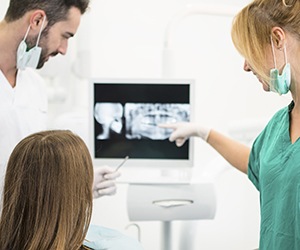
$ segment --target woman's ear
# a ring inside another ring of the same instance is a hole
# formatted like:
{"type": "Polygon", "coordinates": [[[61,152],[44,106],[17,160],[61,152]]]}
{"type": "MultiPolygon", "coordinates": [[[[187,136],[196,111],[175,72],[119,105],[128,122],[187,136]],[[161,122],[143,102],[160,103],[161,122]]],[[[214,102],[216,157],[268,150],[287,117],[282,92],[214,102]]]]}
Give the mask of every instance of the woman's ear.
{"type": "Polygon", "coordinates": [[[273,41],[274,47],[280,50],[282,50],[284,47],[286,40],[286,38],[285,33],[283,29],[279,27],[273,27],[272,29],[271,36],[273,41]]]}

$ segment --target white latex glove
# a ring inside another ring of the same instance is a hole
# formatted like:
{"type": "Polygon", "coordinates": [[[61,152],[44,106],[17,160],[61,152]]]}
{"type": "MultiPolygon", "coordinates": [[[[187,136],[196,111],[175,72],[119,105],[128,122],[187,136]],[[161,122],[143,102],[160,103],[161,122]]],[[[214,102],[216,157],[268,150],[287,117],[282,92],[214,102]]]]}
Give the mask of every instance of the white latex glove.
{"type": "Polygon", "coordinates": [[[117,178],[121,175],[120,172],[116,171],[114,169],[107,166],[102,166],[100,167],[94,168],[94,175],[93,192],[93,196],[94,198],[98,198],[105,195],[114,195],[116,192],[117,188],[115,182],[116,178],[117,178]]]}
{"type": "Polygon", "coordinates": [[[171,134],[169,138],[169,140],[172,142],[176,141],[175,142],[178,147],[181,147],[189,137],[196,136],[201,138],[205,141],[207,141],[210,131],[210,129],[205,127],[200,126],[199,124],[186,122],[181,122],[179,123],[160,124],[157,126],[164,128],[172,129],[174,130],[171,134]]]}

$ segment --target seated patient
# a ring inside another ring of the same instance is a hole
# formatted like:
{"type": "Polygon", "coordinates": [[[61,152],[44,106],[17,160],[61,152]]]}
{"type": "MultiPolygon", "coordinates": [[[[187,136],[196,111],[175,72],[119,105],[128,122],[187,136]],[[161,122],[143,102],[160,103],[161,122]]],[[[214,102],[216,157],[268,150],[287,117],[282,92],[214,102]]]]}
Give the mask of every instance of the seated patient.
{"type": "MultiPolygon", "coordinates": [[[[89,249],[102,249],[95,246],[91,248],[82,245],[88,231],[92,212],[92,203],[93,165],[88,149],[81,138],[69,131],[56,130],[36,133],[25,138],[16,146],[11,155],[8,164],[5,179],[2,204],[2,213],[0,219],[0,249],[19,250],[68,250],[89,249]]],[[[141,249],[134,246],[141,246],[137,241],[130,240],[134,245],[133,249],[141,249]]],[[[124,242],[129,237],[124,236],[124,242]]],[[[97,239],[101,243],[101,238],[97,239]]]]}

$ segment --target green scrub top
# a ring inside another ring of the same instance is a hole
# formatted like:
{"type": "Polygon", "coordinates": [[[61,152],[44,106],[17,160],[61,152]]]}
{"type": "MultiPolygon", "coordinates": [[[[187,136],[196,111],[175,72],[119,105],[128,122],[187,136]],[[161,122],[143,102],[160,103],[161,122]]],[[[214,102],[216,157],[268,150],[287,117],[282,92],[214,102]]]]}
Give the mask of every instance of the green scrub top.
{"type": "Polygon", "coordinates": [[[300,143],[299,139],[292,145],[289,133],[290,113],[294,106],[293,101],[289,106],[282,109],[277,112],[254,142],[249,159],[248,172],[248,176],[260,193],[261,216],[260,237],[260,250],[300,250],[300,143]]]}

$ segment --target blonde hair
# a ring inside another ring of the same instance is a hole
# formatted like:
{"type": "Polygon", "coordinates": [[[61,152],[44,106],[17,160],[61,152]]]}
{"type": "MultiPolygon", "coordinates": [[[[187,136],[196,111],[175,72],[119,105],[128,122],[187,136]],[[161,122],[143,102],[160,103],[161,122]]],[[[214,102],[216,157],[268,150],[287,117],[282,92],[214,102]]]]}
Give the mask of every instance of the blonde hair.
{"type": "Polygon", "coordinates": [[[280,27],[293,36],[300,40],[300,1],[296,0],[255,0],[242,9],[236,16],[233,22],[231,34],[234,45],[239,52],[251,66],[252,69],[261,77],[265,80],[269,80],[269,74],[265,73],[270,69],[266,69],[267,46],[270,46],[271,42],[271,32],[273,27],[280,27]]]}
{"type": "Polygon", "coordinates": [[[48,250],[72,250],[79,249],[85,237],[90,222],[92,210],[92,194],[93,172],[92,161],[88,150],[82,139],[71,132],[57,130],[55,131],[47,131],[33,134],[22,140],[14,149],[9,160],[6,173],[3,197],[3,207],[0,222],[0,249],[20,250],[18,249],[31,250],[43,249],[48,250]]]}

